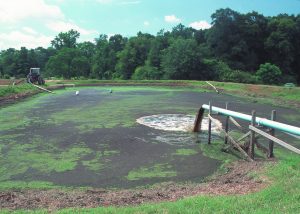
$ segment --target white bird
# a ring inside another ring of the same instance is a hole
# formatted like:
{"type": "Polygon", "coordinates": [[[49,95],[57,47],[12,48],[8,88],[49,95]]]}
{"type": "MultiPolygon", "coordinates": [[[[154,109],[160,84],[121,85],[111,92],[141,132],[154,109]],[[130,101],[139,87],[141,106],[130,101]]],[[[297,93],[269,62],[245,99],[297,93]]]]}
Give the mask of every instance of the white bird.
{"type": "Polygon", "coordinates": [[[79,91],[75,91],[77,92],[74,94],[79,95],[79,91]]]}

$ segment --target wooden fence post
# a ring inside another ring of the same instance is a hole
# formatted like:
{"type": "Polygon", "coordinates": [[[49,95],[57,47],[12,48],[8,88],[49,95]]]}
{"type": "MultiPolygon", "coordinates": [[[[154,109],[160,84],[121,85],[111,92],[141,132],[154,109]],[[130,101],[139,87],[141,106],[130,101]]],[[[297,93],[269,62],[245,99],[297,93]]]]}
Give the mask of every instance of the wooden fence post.
{"type": "MultiPolygon", "coordinates": [[[[271,139],[269,142],[269,147],[268,158],[273,158],[274,156],[273,150],[274,144],[274,143],[271,139]]],[[[276,111],[274,110],[272,110],[271,115],[271,119],[272,121],[276,121],[276,111]]],[[[275,129],[272,128],[270,131],[270,135],[274,136],[275,134],[275,129]]]]}
{"type": "MultiPolygon", "coordinates": [[[[211,120],[209,116],[208,120],[209,118],[208,131],[208,144],[211,144],[211,120]]],[[[209,102],[209,114],[211,117],[212,109],[212,104],[213,103],[209,102]]]]}
{"type": "MultiPolygon", "coordinates": [[[[255,137],[255,133],[252,129],[251,131],[250,138],[250,144],[248,150],[248,154],[252,160],[253,158],[254,160],[254,153],[255,137]]],[[[255,126],[256,117],[256,113],[253,109],[252,113],[252,117],[251,124],[253,126],[255,126]]]]}
{"type": "MultiPolygon", "coordinates": [[[[229,124],[229,116],[226,116],[225,125],[225,132],[228,134],[229,124]]],[[[228,135],[226,135],[225,136],[224,143],[227,144],[228,142],[228,135]]],[[[226,109],[228,109],[228,102],[226,102],[226,109]]]]}

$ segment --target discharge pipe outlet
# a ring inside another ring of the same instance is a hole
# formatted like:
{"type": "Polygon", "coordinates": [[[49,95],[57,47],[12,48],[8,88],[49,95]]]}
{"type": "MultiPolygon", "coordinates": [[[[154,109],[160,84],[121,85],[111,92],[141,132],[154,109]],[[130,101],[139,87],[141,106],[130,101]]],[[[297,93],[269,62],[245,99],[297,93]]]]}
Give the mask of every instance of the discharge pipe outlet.
{"type": "MultiPolygon", "coordinates": [[[[271,128],[279,130],[292,134],[299,136],[300,136],[300,128],[282,123],[270,120],[269,120],[265,118],[256,117],[255,119],[257,124],[260,125],[271,128]]],[[[215,112],[222,115],[229,116],[240,119],[246,121],[251,122],[253,116],[245,114],[217,107],[212,106],[212,112],[215,112]]],[[[205,104],[201,106],[204,109],[209,110],[209,105],[205,104]]]]}

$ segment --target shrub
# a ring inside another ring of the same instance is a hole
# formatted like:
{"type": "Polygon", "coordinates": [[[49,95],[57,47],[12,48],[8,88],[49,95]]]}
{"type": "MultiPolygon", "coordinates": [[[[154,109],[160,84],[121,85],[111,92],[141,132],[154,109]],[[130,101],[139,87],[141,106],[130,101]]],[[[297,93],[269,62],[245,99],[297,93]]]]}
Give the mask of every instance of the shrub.
{"type": "Polygon", "coordinates": [[[256,83],[258,82],[256,76],[252,75],[251,73],[239,70],[234,70],[229,67],[226,63],[222,61],[212,60],[206,60],[205,63],[210,66],[212,70],[211,72],[216,73],[218,72],[218,80],[226,82],[248,83],[252,83],[250,84],[256,83]],[[207,63],[210,62],[209,64],[207,63]]]}
{"type": "Polygon", "coordinates": [[[5,79],[10,79],[10,76],[8,74],[4,74],[3,77],[5,79]]]}
{"type": "Polygon", "coordinates": [[[131,78],[134,80],[156,80],[161,78],[162,74],[157,68],[152,66],[146,65],[144,66],[140,66],[136,68],[134,73],[131,78]]]}
{"type": "Polygon", "coordinates": [[[259,80],[266,84],[278,84],[280,83],[280,79],[282,74],[282,72],[279,67],[270,63],[264,63],[266,64],[261,64],[259,69],[257,70],[256,75],[258,79],[259,80]]]}
{"type": "Polygon", "coordinates": [[[257,79],[258,78],[250,73],[238,70],[233,70],[229,73],[228,73],[226,77],[223,81],[233,82],[242,83],[246,83],[253,84],[258,82],[257,79]]]}

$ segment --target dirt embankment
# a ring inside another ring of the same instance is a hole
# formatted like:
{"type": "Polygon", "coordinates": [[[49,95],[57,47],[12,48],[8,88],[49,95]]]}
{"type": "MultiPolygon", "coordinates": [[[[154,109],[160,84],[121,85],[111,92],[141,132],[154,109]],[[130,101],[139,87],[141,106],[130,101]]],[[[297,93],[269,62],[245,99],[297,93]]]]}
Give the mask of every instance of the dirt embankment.
{"type": "Polygon", "coordinates": [[[138,205],[143,203],[167,201],[174,201],[188,196],[203,195],[220,195],[245,194],[257,191],[267,186],[270,183],[264,178],[254,178],[249,175],[251,173],[264,171],[265,162],[251,162],[239,161],[232,164],[228,167],[228,173],[218,176],[203,184],[174,184],[176,183],[161,184],[148,189],[121,190],[115,191],[102,189],[78,190],[72,190],[64,191],[55,189],[51,190],[30,190],[8,191],[0,192],[0,208],[13,210],[20,209],[39,209],[43,208],[51,211],[59,209],[71,207],[88,208],[103,206],[113,206],[138,205]]]}

